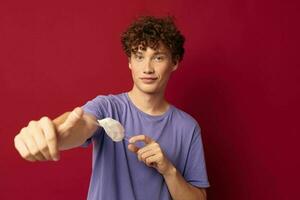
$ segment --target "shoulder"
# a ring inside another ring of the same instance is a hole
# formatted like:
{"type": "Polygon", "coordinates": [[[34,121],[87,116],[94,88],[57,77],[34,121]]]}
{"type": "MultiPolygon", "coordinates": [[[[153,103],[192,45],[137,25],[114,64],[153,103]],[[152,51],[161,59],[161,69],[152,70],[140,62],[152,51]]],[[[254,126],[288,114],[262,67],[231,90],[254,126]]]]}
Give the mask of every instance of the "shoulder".
{"type": "Polygon", "coordinates": [[[192,129],[190,128],[196,129],[200,129],[200,127],[196,119],[186,112],[174,106],[173,107],[174,109],[173,114],[173,118],[175,118],[178,123],[177,124],[183,128],[187,128],[192,129]]]}
{"type": "Polygon", "coordinates": [[[100,95],[96,96],[95,98],[88,102],[93,102],[97,104],[107,104],[105,105],[112,104],[121,103],[125,101],[124,94],[125,93],[119,93],[121,94],[116,94],[100,95]]]}
{"type": "Polygon", "coordinates": [[[82,106],[85,112],[87,112],[94,115],[98,118],[104,118],[115,110],[117,109],[118,110],[123,103],[121,102],[124,102],[124,94],[122,93],[120,94],[115,94],[103,95],[99,95],[94,98],[90,100],[84,105],[82,106]]]}
{"type": "Polygon", "coordinates": [[[117,105],[117,103],[121,104],[119,103],[123,103],[127,102],[126,94],[124,93],[121,93],[117,94],[110,94],[104,97],[108,100],[106,101],[109,101],[111,103],[116,103],[117,105]]]}

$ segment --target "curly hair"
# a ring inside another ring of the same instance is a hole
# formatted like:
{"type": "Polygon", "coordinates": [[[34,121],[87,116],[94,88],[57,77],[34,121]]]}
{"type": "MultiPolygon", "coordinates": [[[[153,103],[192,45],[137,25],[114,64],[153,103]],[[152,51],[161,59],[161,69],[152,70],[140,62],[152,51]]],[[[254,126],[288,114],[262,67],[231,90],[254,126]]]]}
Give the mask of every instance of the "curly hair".
{"type": "Polygon", "coordinates": [[[156,51],[159,47],[160,42],[162,42],[170,52],[172,56],[172,61],[174,62],[182,60],[184,53],[184,47],[183,47],[185,39],[184,37],[177,28],[174,22],[173,17],[168,16],[168,17],[161,18],[150,16],[141,16],[131,24],[126,31],[122,33],[121,37],[121,41],[123,49],[127,56],[130,57],[132,53],[136,53],[140,49],[145,51],[148,46],[156,51]]]}

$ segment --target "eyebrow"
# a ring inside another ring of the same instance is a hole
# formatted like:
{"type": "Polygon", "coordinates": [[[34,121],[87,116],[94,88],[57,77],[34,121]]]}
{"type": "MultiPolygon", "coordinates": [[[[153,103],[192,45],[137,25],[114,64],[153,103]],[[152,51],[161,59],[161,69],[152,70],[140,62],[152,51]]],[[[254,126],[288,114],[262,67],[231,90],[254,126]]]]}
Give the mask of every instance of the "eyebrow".
{"type": "MultiPolygon", "coordinates": [[[[158,51],[154,53],[154,55],[163,54],[164,55],[168,55],[167,52],[163,51],[158,51]]],[[[135,53],[135,55],[140,54],[138,55],[142,55],[144,54],[140,51],[138,51],[135,53]]]]}
{"type": "Polygon", "coordinates": [[[161,54],[168,55],[167,52],[163,51],[157,51],[159,52],[155,52],[154,55],[161,54]]]}

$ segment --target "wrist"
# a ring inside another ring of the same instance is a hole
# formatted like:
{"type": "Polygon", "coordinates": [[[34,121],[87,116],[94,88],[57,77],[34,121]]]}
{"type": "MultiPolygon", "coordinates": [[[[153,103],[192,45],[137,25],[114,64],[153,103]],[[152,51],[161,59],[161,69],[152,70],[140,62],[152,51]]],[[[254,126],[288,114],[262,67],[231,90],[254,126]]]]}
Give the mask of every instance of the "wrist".
{"type": "Polygon", "coordinates": [[[165,178],[172,177],[176,175],[177,174],[177,170],[175,166],[171,164],[170,165],[167,169],[163,175],[165,178]]]}

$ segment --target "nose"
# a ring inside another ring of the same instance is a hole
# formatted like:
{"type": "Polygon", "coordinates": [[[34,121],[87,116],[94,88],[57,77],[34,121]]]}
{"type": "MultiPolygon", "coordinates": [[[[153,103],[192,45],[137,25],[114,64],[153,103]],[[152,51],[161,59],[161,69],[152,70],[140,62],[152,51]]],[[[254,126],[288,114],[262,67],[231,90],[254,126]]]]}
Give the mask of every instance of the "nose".
{"type": "Polygon", "coordinates": [[[151,63],[151,61],[148,61],[145,66],[144,70],[143,71],[144,74],[150,74],[154,73],[154,69],[151,63]]]}

